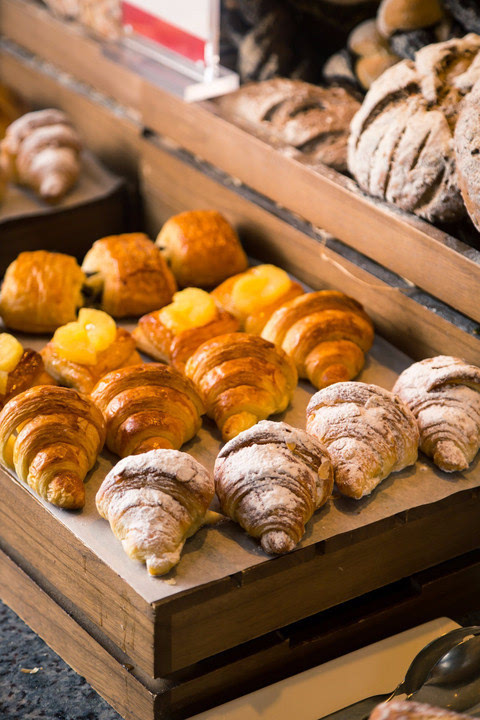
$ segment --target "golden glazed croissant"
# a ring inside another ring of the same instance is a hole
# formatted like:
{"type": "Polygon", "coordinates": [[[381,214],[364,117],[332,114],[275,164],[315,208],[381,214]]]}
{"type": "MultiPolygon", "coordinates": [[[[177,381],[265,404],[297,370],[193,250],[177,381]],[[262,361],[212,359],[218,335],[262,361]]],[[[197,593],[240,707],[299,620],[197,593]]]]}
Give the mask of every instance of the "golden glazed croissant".
{"type": "Polygon", "coordinates": [[[130,233],[116,236],[109,236],[96,241],[83,260],[82,270],[89,276],[84,291],[92,295],[92,302],[97,303],[106,312],[116,318],[141,315],[164,306],[170,302],[176,289],[175,279],[155,244],[144,233],[130,233]]]}
{"type": "Polygon", "coordinates": [[[125,551],[131,558],[145,562],[149,573],[153,575],[163,575],[178,563],[185,541],[207,520],[208,508],[214,496],[214,482],[209,472],[197,461],[185,453],[174,450],[161,449],[121,459],[107,475],[96,495],[97,508],[101,516],[108,520],[115,536],[120,540],[125,551]]]}
{"type": "Polygon", "coordinates": [[[414,416],[408,408],[396,395],[376,385],[353,382],[344,382],[332,385],[317,392],[312,398],[307,408],[307,431],[326,445],[333,463],[337,488],[345,495],[358,499],[371,493],[376,486],[392,472],[398,471],[416,462],[419,434],[414,416]]]}
{"type": "Polygon", "coordinates": [[[211,292],[212,296],[217,303],[239,320],[242,329],[253,334],[260,334],[269,318],[276,309],[286,302],[304,293],[302,286],[293,281],[284,270],[273,265],[257,265],[244,272],[229,278],[211,292]]]}
{"type": "Polygon", "coordinates": [[[203,404],[192,382],[172,368],[156,363],[149,363],[124,368],[107,374],[93,389],[91,397],[104,414],[107,426],[107,446],[113,452],[122,457],[129,455],[138,454],[154,449],[178,449],[195,435],[201,427],[201,416],[204,412],[203,404]]]}
{"type": "Polygon", "coordinates": [[[209,293],[197,288],[189,288],[175,294],[172,304],[142,317],[133,332],[133,336],[140,350],[157,360],[171,363],[173,367],[183,372],[187,360],[202,343],[213,337],[238,330],[240,324],[232,315],[217,306],[209,293]]]}
{"type": "Polygon", "coordinates": [[[420,448],[442,471],[451,472],[465,470],[473,460],[480,447],[480,367],[468,364],[459,358],[447,356],[437,356],[413,364],[400,375],[393,389],[412,411],[418,423],[420,434],[420,448]]]}
{"type": "Polygon", "coordinates": [[[169,264],[180,287],[191,287],[212,288],[231,275],[242,271],[247,267],[248,261],[234,229],[221,214],[213,210],[198,210],[184,212],[170,218],[164,225],[157,238],[156,243],[169,264]]]}
{"type": "Polygon", "coordinates": [[[31,252],[22,252],[9,266],[5,274],[0,297],[0,313],[7,327],[25,332],[40,333],[52,332],[65,323],[75,320],[77,310],[83,303],[81,290],[85,277],[75,258],[68,255],[39,250],[31,252]]]}
{"type": "Polygon", "coordinates": [[[186,363],[185,374],[192,379],[204,401],[207,413],[217,424],[224,440],[229,440],[256,423],[270,415],[283,412],[288,407],[297,384],[297,375],[294,365],[283,351],[260,337],[243,333],[229,333],[210,340],[201,345],[186,363]]]}
{"type": "Polygon", "coordinates": [[[333,469],[327,450],[320,442],[303,431],[281,422],[263,421],[232,439],[223,447],[217,458],[214,471],[216,491],[224,512],[246,530],[249,535],[260,539],[262,547],[267,553],[279,554],[292,551],[305,532],[305,525],[316,510],[328,500],[333,487],[333,469]]]}
{"type": "Polygon", "coordinates": [[[300,378],[308,378],[313,385],[320,389],[336,382],[346,381],[355,377],[363,367],[365,354],[372,346],[374,335],[373,324],[358,302],[340,292],[325,290],[302,295],[291,300],[275,311],[263,329],[261,336],[282,347],[295,363],[300,378]]]}
{"type": "Polygon", "coordinates": [[[1,161],[13,180],[35,190],[38,195],[48,202],[58,202],[73,186],[77,180],[80,170],[79,158],[81,149],[81,141],[64,112],[54,109],[48,109],[25,114],[16,120],[8,127],[4,138],[1,143],[1,161]]]}
{"type": "Polygon", "coordinates": [[[60,507],[74,509],[83,507],[85,500],[84,479],[87,473],[93,466],[105,440],[105,424],[101,413],[89,398],[70,389],[53,386],[38,386],[29,389],[10,400],[0,413],[0,459],[3,465],[14,470],[20,479],[24,481],[43,498],[60,507]]]}

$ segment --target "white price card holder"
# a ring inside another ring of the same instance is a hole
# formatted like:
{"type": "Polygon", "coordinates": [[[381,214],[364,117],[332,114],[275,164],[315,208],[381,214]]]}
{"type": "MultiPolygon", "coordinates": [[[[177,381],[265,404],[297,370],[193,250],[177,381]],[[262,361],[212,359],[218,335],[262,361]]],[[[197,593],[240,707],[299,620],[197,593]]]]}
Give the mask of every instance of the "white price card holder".
{"type": "Polygon", "coordinates": [[[219,52],[220,20],[220,0],[123,0],[121,4],[124,38],[122,42],[124,50],[124,58],[130,65],[135,64],[138,70],[169,91],[179,95],[188,102],[201,100],[235,90],[239,85],[238,75],[220,65],[219,52]]]}

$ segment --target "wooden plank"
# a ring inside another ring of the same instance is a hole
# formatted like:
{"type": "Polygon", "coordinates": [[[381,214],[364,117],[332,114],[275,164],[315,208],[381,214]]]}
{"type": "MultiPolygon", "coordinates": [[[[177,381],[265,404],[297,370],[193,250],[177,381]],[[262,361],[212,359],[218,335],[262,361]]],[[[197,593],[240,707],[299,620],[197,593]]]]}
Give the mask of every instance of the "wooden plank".
{"type": "Polygon", "coordinates": [[[93,688],[127,720],[155,720],[154,709],[155,696],[124,667],[116,660],[63,610],[26,574],[0,549],[0,591],[2,599],[16,613],[58,654],[78,673],[86,679],[93,688]]]}
{"type": "Polygon", "coordinates": [[[0,484],[2,499],[0,506],[1,541],[14,548],[61,594],[75,605],[94,623],[124,652],[147,673],[153,676],[154,658],[154,610],[67,529],[46,512],[44,507],[24,488],[10,478],[2,468],[0,472],[0,484]]]}
{"type": "MultiPolygon", "coordinates": [[[[172,637],[176,638],[172,650],[172,665],[180,667],[204,656],[206,638],[209,645],[209,653],[214,654],[266,632],[276,629],[370,591],[478,547],[480,540],[480,527],[478,522],[479,500],[478,494],[469,492],[469,500],[461,504],[449,500],[436,503],[429,516],[404,522],[379,535],[371,528],[371,535],[358,543],[353,532],[342,548],[313,556],[309,561],[293,565],[282,571],[261,578],[254,568],[255,580],[199,603],[187,598],[178,602],[172,617],[172,637]],[[191,633],[191,627],[201,628],[201,632],[191,633]]],[[[281,558],[269,564],[271,569],[276,564],[281,567],[281,558]]]]}
{"type": "Polygon", "coordinates": [[[173,148],[151,139],[143,141],[141,148],[141,183],[147,224],[151,236],[155,237],[163,223],[171,215],[186,209],[219,208],[239,230],[251,254],[256,257],[277,263],[314,288],[328,287],[341,290],[352,295],[362,302],[382,335],[416,359],[446,353],[455,354],[476,363],[480,354],[480,338],[467,334],[454,324],[427,309],[410,297],[400,288],[396,289],[351,262],[257,204],[261,198],[242,195],[233,183],[228,186],[182,159],[173,148]]]}
{"type": "Polygon", "coordinates": [[[99,43],[74,25],[56,20],[46,9],[26,0],[1,0],[0,19],[4,34],[31,52],[37,54],[123,104],[137,108],[141,122],[152,130],[172,138],[186,148],[316,225],[322,227],[336,237],[469,316],[480,322],[480,305],[477,300],[480,275],[478,252],[428,224],[363,195],[353,182],[330,169],[314,170],[280,153],[271,146],[217,115],[214,103],[186,104],[127,67],[128,53],[118,54],[119,62],[103,53],[99,43]]]}

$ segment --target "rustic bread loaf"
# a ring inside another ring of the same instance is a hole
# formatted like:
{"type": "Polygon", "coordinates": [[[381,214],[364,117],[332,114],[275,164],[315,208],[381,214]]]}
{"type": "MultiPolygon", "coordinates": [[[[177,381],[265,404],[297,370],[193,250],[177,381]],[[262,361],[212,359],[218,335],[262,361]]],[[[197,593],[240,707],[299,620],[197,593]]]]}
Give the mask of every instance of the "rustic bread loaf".
{"type": "Polygon", "coordinates": [[[416,53],[415,62],[404,60],[388,70],[373,84],[351,125],[348,160],[350,170],[363,190],[430,221],[451,221],[463,215],[464,207],[457,181],[453,134],[461,101],[480,77],[480,36],[470,34],[465,37],[427,46],[416,53]]]}
{"type": "Polygon", "coordinates": [[[338,87],[324,88],[300,81],[281,78],[276,78],[267,81],[245,85],[240,90],[219,99],[218,104],[222,114],[268,140],[283,143],[297,149],[301,158],[313,162],[319,161],[341,170],[346,170],[346,151],[350,121],[359,107],[359,103],[346,89],[338,87]]]}
{"type": "Polygon", "coordinates": [[[468,212],[476,228],[480,231],[480,80],[463,101],[454,135],[458,183],[468,212]]]}

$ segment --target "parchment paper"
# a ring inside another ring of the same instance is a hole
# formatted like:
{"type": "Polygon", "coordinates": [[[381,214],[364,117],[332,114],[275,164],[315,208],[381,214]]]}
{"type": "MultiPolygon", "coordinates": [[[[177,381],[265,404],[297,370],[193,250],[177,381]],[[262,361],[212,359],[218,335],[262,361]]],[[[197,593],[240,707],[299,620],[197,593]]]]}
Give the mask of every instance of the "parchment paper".
{"type": "MultiPolygon", "coordinates": [[[[179,566],[161,578],[150,577],[141,563],[129,559],[111,531],[108,522],[99,516],[95,506],[95,494],[105,475],[118,459],[104,450],[86,483],[86,504],[82,512],[70,512],[56,508],[41,499],[27,487],[29,492],[45,507],[45,511],[54,516],[141,595],[147,602],[151,603],[227,576],[264,562],[275,562],[265,554],[256,541],[248,537],[241,528],[228,519],[217,525],[200,529],[185,545],[179,566]]],[[[465,473],[446,474],[436,469],[426,457],[421,454],[415,466],[393,474],[377,487],[370,497],[357,501],[336,496],[317,512],[307,526],[306,534],[298,547],[304,547],[392,516],[403,511],[440,500],[460,491],[480,486],[480,471],[478,458],[465,473]]],[[[358,380],[374,383],[391,390],[398,375],[413,361],[382,338],[377,337],[367,359],[365,367],[358,380]]],[[[220,435],[213,422],[205,417],[202,429],[196,438],[182,448],[212,470],[216,456],[222,444],[220,435]]],[[[274,417],[305,429],[305,409],[314,390],[308,383],[302,381],[297,388],[291,408],[281,416],[274,417]]],[[[38,338],[33,339],[20,338],[24,344],[39,350],[46,340],[38,338]]],[[[211,509],[218,509],[216,500],[211,509]]]]}

